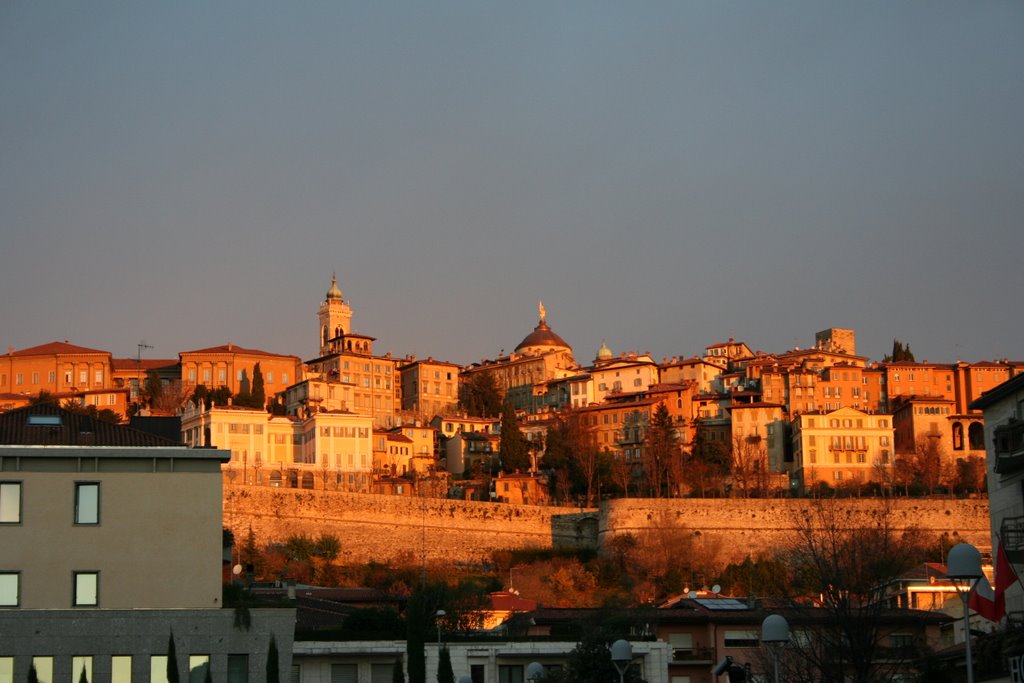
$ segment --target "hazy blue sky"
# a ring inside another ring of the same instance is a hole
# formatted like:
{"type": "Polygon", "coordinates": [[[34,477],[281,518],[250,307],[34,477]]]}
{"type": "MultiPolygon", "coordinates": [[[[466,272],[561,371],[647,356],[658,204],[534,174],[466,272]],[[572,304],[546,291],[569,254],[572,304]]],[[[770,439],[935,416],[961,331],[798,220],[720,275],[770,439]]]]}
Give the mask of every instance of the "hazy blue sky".
{"type": "Polygon", "coordinates": [[[811,344],[815,331],[832,326],[856,328],[859,352],[879,360],[896,336],[910,343],[919,360],[1023,358],[1022,256],[1024,218],[1024,2],[1001,2],[780,2],[338,2],[8,2],[0,2],[0,345],[21,348],[60,339],[133,357],[140,338],[155,346],[149,358],[229,342],[309,358],[316,352],[316,312],[334,270],[355,311],[355,330],[378,338],[375,350],[469,362],[512,349],[537,323],[537,300],[544,299],[551,325],[589,362],[603,338],[614,349],[689,356],[732,336],[766,352],[811,344]]]}

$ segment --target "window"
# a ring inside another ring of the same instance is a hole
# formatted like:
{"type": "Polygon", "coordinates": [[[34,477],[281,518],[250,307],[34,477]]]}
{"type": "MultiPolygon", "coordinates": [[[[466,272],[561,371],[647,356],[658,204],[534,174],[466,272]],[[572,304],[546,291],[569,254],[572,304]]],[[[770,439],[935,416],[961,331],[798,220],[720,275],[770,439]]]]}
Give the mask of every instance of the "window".
{"type": "Polygon", "coordinates": [[[20,605],[20,573],[16,572],[0,572],[0,607],[16,607],[20,605]]]}
{"type": "Polygon", "coordinates": [[[129,655],[115,655],[111,657],[111,683],[131,683],[132,673],[132,657],[129,655]]]}
{"type": "Polygon", "coordinates": [[[53,683],[53,658],[49,656],[37,656],[32,658],[32,667],[35,669],[38,683],[53,683]]]}
{"type": "Polygon", "coordinates": [[[227,683],[248,683],[248,654],[229,654],[228,657],[227,683]]]}
{"type": "Polygon", "coordinates": [[[839,481],[843,480],[843,472],[842,470],[838,470],[833,472],[833,477],[835,481],[839,481]]]}
{"type": "Polygon", "coordinates": [[[38,385],[40,376],[38,372],[33,372],[32,375],[32,384],[34,385],[38,385]]]}
{"type": "Polygon", "coordinates": [[[524,669],[523,665],[499,665],[499,683],[524,683],[524,669]]]}
{"type": "Polygon", "coordinates": [[[17,524],[21,522],[21,482],[0,482],[0,524],[17,524]]]}
{"type": "Polygon", "coordinates": [[[99,524],[99,482],[76,482],[75,487],[75,524],[99,524]]]}
{"type": "Polygon", "coordinates": [[[73,577],[73,605],[77,607],[80,606],[98,606],[98,592],[99,572],[95,571],[84,571],[82,572],[74,572],[73,577]]]}
{"type": "Polygon", "coordinates": [[[726,630],[724,636],[724,647],[729,648],[755,648],[760,646],[760,633],[757,631],[742,631],[726,630]]]}
{"type": "Polygon", "coordinates": [[[93,658],[90,656],[72,656],[72,680],[76,683],[80,683],[84,680],[88,683],[92,683],[93,679],[93,658]]]}
{"type": "Polygon", "coordinates": [[[16,378],[16,384],[18,385],[22,385],[23,383],[23,373],[17,373],[16,378]]]}
{"type": "Polygon", "coordinates": [[[330,675],[330,683],[358,683],[358,664],[331,664],[330,675]]]}
{"type": "Polygon", "coordinates": [[[80,370],[79,377],[79,383],[84,386],[87,385],[88,379],[87,380],[88,371],[83,369],[84,370],[80,370]]]}
{"type": "Polygon", "coordinates": [[[189,670],[188,679],[189,683],[204,683],[210,667],[210,659],[209,655],[189,655],[189,670]]]}
{"type": "Polygon", "coordinates": [[[169,683],[167,675],[168,659],[167,655],[152,655],[150,658],[150,683],[169,683]]]}
{"type": "Polygon", "coordinates": [[[14,657],[0,657],[0,683],[13,683],[14,679],[13,675],[14,667],[14,657]]]}
{"type": "Polygon", "coordinates": [[[94,374],[94,384],[101,385],[103,381],[103,370],[96,370],[94,374]]]}

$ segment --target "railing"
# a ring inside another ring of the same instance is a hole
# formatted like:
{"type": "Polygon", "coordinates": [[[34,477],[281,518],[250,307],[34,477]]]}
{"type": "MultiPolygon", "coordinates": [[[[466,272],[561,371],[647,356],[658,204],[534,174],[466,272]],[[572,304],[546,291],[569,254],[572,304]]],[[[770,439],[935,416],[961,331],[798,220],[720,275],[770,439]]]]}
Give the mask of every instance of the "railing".
{"type": "Polygon", "coordinates": [[[714,651],[710,648],[682,648],[673,650],[672,658],[673,662],[697,663],[710,662],[714,661],[714,651]]]}

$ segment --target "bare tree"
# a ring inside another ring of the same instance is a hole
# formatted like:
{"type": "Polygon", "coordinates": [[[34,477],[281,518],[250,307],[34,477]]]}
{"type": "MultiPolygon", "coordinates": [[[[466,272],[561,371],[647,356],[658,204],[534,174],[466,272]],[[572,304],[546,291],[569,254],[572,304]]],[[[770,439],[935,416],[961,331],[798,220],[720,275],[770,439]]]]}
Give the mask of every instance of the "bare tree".
{"type": "MultiPolygon", "coordinates": [[[[805,634],[791,642],[794,666],[812,674],[812,680],[828,683],[865,683],[888,680],[908,666],[908,652],[895,652],[885,647],[889,633],[884,626],[886,613],[883,598],[892,582],[922,561],[928,554],[921,532],[913,528],[896,529],[891,503],[883,501],[870,517],[854,524],[834,500],[814,500],[809,507],[797,514],[792,542],[782,555],[794,579],[795,591],[819,597],[824,617],[804,626],[805,634]]],[[[799,680],[795,674],[786,680],[799,680]]]]}
{"type": "Polygon", "coordinates": [[[763,438],[757,435],[737,435],[733,437],[732,452],[732,477],[744,498],[754,495],[763,495],[767,489],[768,481],[768,468],[767,451],[763,438]]]}

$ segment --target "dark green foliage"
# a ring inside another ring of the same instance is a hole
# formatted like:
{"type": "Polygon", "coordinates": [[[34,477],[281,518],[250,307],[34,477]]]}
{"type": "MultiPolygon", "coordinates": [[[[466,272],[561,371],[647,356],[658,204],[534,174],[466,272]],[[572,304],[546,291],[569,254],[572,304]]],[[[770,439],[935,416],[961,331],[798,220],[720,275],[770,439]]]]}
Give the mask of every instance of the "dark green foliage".
{"type": "Polygon", "coordinates": [[[501,421],[501,435],[500,450],[502,470],[507,473],[518,471],[525,472],[529,470],[530,465],[529,444],[521,430],[516,412],[512,402],[507,400],[504,404],[501,421]]]}
{"type": "Polygon", "coordinates": [[[461,409],[470,416],[477,417],[497,417],[502,410],[502,397],[492,374],[488,372],[476,372],[461,377],[460,396],[459,404],[461,409]]]}
{"type": "Polygon", "coordinates": [[[44,390],[39,392],[37,396],[30,398],[29,405],[59,405],[59,401],[49,392],[44,390]]]}
{"type": "MultiPolygon", "coordinates": [[[[549,671],[545,676],[544,683],[614,683],[620,680],[619,673],[611,659],[610,646],[617,638],[603,631],[587,631],[574,649],[569,654],[565,667],[561,670],[549,671]]],[[[642,683],[637,664],[633,664],[626,669],[623,679],[629,683],[642,683]]]]}
{"type": "Polygon", "coordinates": [[[345,618],[340,634],[341,639],[382,640],[400,640],[404,638],[406,632],[405,625],[396,611],[392,609],[369,608],[355,610],[345,618]]]}
{"type": "Polygon", "coordinates": [[[30,667],[28,674],[27,681],[29,683],[38,683],[38,675],[35,667],[33,663],[30,667]]]}
{"type": "Polygon", "coordinates": [[[266,664],[266,683],[279,683],[280,675],[279,654],[275,636],[271,634],[266,664]]]}
{"type": "Polygon", "coordinates": [[[164,391],[163,384],[159,375],[155,370],[148,370],[146,376],[142,390],[142,396],[148,400],[152,404],[158,402],[163,395],[164,391]]]}
{"type": "Polygon", "coordinates": [[[87,673],[85,665],[83,664],[79,678],[78,683],[89,683],[89,679],[87,673]]]}
{"type": "Polygon", "coordinates": [[[742,563],[728,565],[716,582],[723,586],[724,594],[739,596],[749,595],[758,596],[780,596],[789,593],[786,578],[788,574],[785,564],[779,560],[766,558],[759,558],[755,561],[748,556],[742,563]]]}
{"type": "Polygon", "coordinates": [[[406,612],[406,639],[407,647],[406,654],[409,683],[426,683],[425,644],[428,626],[428,612],[427,597],[421,589],[413,594],[407,605],[406,612]]]}
{"type": "Polygon", "coordinates": [[[455,683],[455,678],[448,647],[443,647],[440,652],[437,674],[437,683],[455,683]]]}
{"type": "Polygon", "coordinates": [[[263,375],[261,369],[260,363],[258,361],[253,368],[253,374],[251,398],[253,408],[265,409],[266,400],[263,375]]]}
{"type": "Polygon", "coordinates": [[[180,677],[176,653],[176,649],[172,631],[170,632],[167,653],[166,678],[168,683],[180,683],[180,677]]]}
{"type": "Polygon", "coordinates": [[[671,417],[665,404],[661,402],[655,411],[646,434],[643,454],[643,472],[648,496],[658,498],[677,488],[682,471],[679,441],[671,417]]]}
{"type": "Polygon", "coordinates": [[[212,683],[212,677],[211,668],[209,664],[205,668],[204,683],[212,683]]]}
{"type": "Polygon", "coordinates": [[[910,348],[909,344],[904,344],[897,339],[893,340],[892,353],[883,357],[883,362],[915,362],[915,358],[913,353],[910,348]]]}
{"type": "Polygon", "coordinates": [[[392,683],[405,683],[405,677],[403,667],[403,661],[401,657],[397,657],[394,662],[392,674],[392,683]]]}

